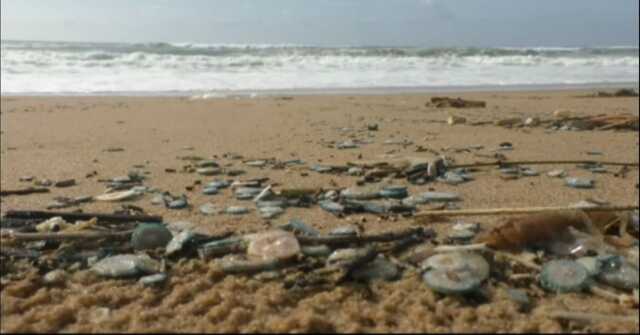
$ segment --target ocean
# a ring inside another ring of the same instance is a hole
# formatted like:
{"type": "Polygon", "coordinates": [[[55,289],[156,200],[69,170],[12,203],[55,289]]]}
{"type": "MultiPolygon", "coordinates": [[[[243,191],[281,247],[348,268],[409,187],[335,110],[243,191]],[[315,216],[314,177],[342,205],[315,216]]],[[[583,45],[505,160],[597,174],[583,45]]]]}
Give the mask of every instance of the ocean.
{"type": "Polygon", "coordinates": [[[1,45],[1,94],[6,95],[26,94],[61,95],[177,95],[211,97],[224,96],[239,92],[266,92],[281,91],[318,92],[359,90],[366,91],[403,91],[456,88],[461,90],[471,88],[486,88],[626,84],[638,85],[639,71],[639,47],[546,48],[542,47],[520,48],[424,48],[368,47],[326,47],[291,45],[219,45],[176,43],[147,43],[143,44],[12,41],[2,40],[1,45]]]}

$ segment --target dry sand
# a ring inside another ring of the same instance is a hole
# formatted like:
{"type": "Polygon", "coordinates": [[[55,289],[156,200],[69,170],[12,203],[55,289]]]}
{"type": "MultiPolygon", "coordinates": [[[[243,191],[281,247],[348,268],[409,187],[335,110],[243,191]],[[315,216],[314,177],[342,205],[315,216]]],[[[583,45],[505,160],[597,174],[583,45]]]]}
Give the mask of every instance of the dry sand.
{"type": "MultiPolygon", "coordinates": [[[[150,175],[146,184],[176,194],[187,193],[193,209],[169,211],[150,204],[150,195],[131,203],[145,208],[149,214],[163,215],[167,222],[187,220],[212,233],[233,229],[239,233],[260,231],[298,217],[323,232],[350,222],[359,222],[368,233],[412,226],[413,219],[381,220],[371,215],[357,215],[339,219],[315,207],[308,209],[290,208],[281,216],[267,223],[255,213],[235,218],[223,215],[206,218],[198,213],[198,206],[210,200],[220,206],[238,204],[228,190],[212,197],[184,190],[196,180],[213,180],[196,174],[166,173],[165,168],[179,169],[187,163],[176,157],[190,155],[218,158],[220,162],[248,172],[239,178],[269,177],[271,181],[287,187],[353,187],[356,177],[325,175],[294,169],[276,170],[247,167],[238,160],[222,159],[223,153],[234,152],[249,158],[303,159],[306,163],[342,163],[358,159],[376,159],[389,155],[418,157],[431,155],[416,152],[417,145],[439,151],[461,163],[483,160],[474,154],[490,154],[503,142],[513,143],[514,151],[504,152],[511,160],[599,159],[638,162],[638,132],[593,131],[575,132],[549,132],[544,129],[506,129],[493,126],[445,125],[449,110],[424,107],[431,95],[416,94],[383,96],[297,96],[290,100],[276,97],[232,99],[192,100],[181,98],[74,97],[3,97],[1,103],[1,185],[2,190],[27,187],[19,178],[27,175],[54,180],[75,178],[79,185],[42,194],[2,198],[1,209],[44,209],[54,196],[99,195],[105,188],[96,179],[125,175],[135,164],[143,164],[150,175]],[[375,141],[358,149],[338,150],[325,143],[345,141],[350,135],[375,141]],[[413,146],[383,145],[387,139],[414,141],[413,146]],[[370,138],[365,131],[367,123],[378,123],[381,129],[370,138]],[[443,149],[483,145],[484,150],[464,152],[443,149]],[[105,152],[108,147],[123,147],[123,152],[105,152]],[[601,151],[604,156],[590,156],[588,151],[601,151]],[[97,171],[98,177],[84,178],[91,171],[97,171]]],[[[578,323],[553,320],[544,314],[549,308],[619,315],[637,313],[637,309],[621,306],[587,294],[553,295],[537,289],[535,284],[526,285],[535,304],[532,310],[523,314],[505,295],[504,284],[491,279],[485,286],[486,302],[434,295],[416,276],[389,283],[356,284],[351,282],[337,288],[290,292],[277,280],[265,282],[248,277],[223,275],[212,265],[196,259],[171,267],[169,281],[163,289],[143,288],[133,281],[99,279],[85,271],[77,272],[64,287],[44,287],[37,272],[24,275],[22,279],[1,282],[1,328],[2,332],[27,331],[50,332],[280,332],[559,332],[563,331],[638,332],[638,325],[613,322],[578,323]]],[[[457,192],[463,197],[463,208],[546,206],[568,205],[590,197],[618,204],[638,204],[638,170],[634,168],[625,179],[613,177],[613,173],[593,175],[573,166],[564,166],[571,176],[593,176],[597,182],[594,190],[577,190],[564,187],[562,180],[543,176],[504,182],[493,168],[476,174],[476,181],[457,186],[436,183],[408,188],[411,194],[431,190],[457,192]]],[[[446,94],[487,101],[488,109],[452,110],[472,122],[514,117],[538,116],[547,120],[556,109],[568,109],[579,115],[630,113],[638,116],[638,98],[577,98],[595,91],[567,91],[446,94]]],[[[84,211],[113,212],[118,204],[90,203],[81,206],[84,211]]],[[[498,219],[484,217],[464,219],[489,229],[498,219]]],[[[436,231],[445,232],[449,224],[436,224],[436,231]]],[[[541,173],[561,166],[539,166],[541,173]]]]}

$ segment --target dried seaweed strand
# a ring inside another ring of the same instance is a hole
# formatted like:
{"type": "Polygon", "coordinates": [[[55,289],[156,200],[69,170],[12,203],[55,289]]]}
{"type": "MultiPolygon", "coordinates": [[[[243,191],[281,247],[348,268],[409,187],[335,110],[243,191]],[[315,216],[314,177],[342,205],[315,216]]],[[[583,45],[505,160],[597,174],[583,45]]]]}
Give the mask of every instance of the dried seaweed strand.
{"type": "Polygon", "coordinates": [[[16,241],[24,242],[33,241],[57,241],[80,240],[110,239],[126,239],[132,234],[133,230],[121,232],[94,232],[54,233],[22,233],[8,232],[10,233],[3,232],[1,237],[16,241]]]}
{"type": "Polygon", "coordinates": [[[573,211],[580,210],[586,212],[613,212],[638,210],[640,206],[634,205],[636,206],[612,206],[582,207],[578,208],[572,207],[541,207],[519,208],[478,209],[452,210],[426,211],[415,214],[414,217],[447,216],[478,216],[501,215],[529,214],[538,213],[546,213],[562,211],[573,211]]]}
{"type": "Polygon", "coordinates": [[[634,323],[638,323],[639,321],[638,315],[621,316],[617,315],[611,315],[591,313],[578,312],[564,311],[552,311],[546,314],[552,318],[561,319],[589,322],[613,322],[634,323]]]}
{"type": "Polygon", "coordinates": [[[449,169],[481,167],[490,166],[534,165],[562,165],[585,164],[594,164],[616,166],[622,166],[639,167],[639,162],[632,163],[626,162],[609,162],[605,161],[583,160],[551,160],[549,161],[506,161],[484,162],[479,162],[468,164],[463,164],[453,165],[448,167],[449,169]]]}
{"type": "Polygon", "coordinates": [[[329,245],[334,244],[355,243],[378,242],[389,242],[399,240],[418,234],[424,233],[423,228],[412,228],[402,231],[390,232],[374,235],[348,236],[342,236],[338,235],[334,236],[296,236],[300,244],[327,244],[329,245]]]}
{"type": "Polygon", "coordinates": [[[51,191],[47,188],[28,188],[26,189],[14,190],[10,190],[0,191],[0,196],[23,195],[26,195],[38,193],[47,193],[51,191]]]}

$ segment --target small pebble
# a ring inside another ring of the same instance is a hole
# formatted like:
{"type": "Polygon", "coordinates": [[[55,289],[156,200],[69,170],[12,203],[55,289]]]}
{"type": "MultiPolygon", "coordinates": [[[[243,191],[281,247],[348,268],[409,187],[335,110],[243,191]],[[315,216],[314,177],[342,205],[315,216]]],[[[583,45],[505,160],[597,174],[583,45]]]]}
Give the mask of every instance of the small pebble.
{"type": "Polygon", "coordinates": [[[180,198],[169,202],[167,205],[168,208],[173,209],[182,209],[187,207],[189,205],[188,204],[187,200],[183,198],[180,198]]]}
{"type": "Polygon", "coordinates": [[[160,273],[156,274],[142,277],[139,279],[139,283],[140,283],[144,286],[156,286],[164,283],[167,279],[167,275],[164,273],[160,273]]]}
{"type": "Polygon", "coordinates": [[[221,173],[221,169],[220,168],[212,167],[208,167],[206,168],[198,168],[196,171],[197,173],[201,175],[208,176],[219,174],[221,173]]]}
{"type": "Polygon", "coordinates": [[[279,230],[255,234],[248,237],[249,243],[247,251],[248,258],[249,257],[262,260],[285,260],[293,258],[300,253],[300,246],[295,236],[291,233],[279,230]]]}
{"type": "Polygon", "coordinates": [[[566,175],[567,174],[565,170],[554,170],[547,173],[547,176],[554,178],[564,178],[566,175]]]}
{"type": "Polygon", "coordinates": [[[73,186],[76,184],[75,179],[69,179],[65,180],[59,181],[54,184],[55,187],[62,188],[73,186]]]}
{"type": "Polygon", "coordinates": [[[136,250],[141,250],[163,248],[171,241],[173,237],[171,233],[163,224],[149,223],[144,223],[138,225],[131,235],[131,243],[135,251],[136,250]]]}
{"type": "Polygon", "coordinates": [[[542,287],[550,291],[553,291],[559,293],[578,292],[583,290],[589,283],[589,272],[581,263],[569,260],[553,260],[543,265],[543,267],[540,275],[540,282],[542,287]]]}
{"type": "Polygon", "coordinates": [[[169,256],[182,250],[185,244],[189,243],[195,236],[192,232],[185,230],[173,237],[171,241],[167,244],[165,254],[169,256]]]}
{"type": "Polygon", "coordinates": [[[567,186],[569,187],[581,189],[590,189],[594,187],[594,181],[590,179],[569,178],[566,178],[565,181],[567,186]]]}
{"type": "Polygon", "coordinates": [[[332,201],[321,201],[320,203],[319,201],[319,206],[326,211],[327,211],[333,214],[338,214],[343,213],[345,209],[343,208],[345,207],[340,204],[332,201]]]}
{"type": "Polygon", "coordinates": [[[225,213],[233,215],[243,215],[249,213],[249,209],[245,207],[233,206],[229,206],[231,207],[226,208],[225,213]]]}
{"type": "Polygon", "coordinates": [[[223,211],[222,210],[218,208],[218,207],[211,203],[206,203],[202,205],[199,208],[200,213],[204,214],[205,215],[216,215],[221,213],[223,211]]]}
{"type": "Polygon", "coordinates": [[[57,269],[59,270],[54,270],[49,272],[44,275],[43,279],[44,283],[52,285],[58,285],[63,283],[67,280],[68,276],[68,274],[63,270],[57,269]]]}
{"type": "Polygon", "coordinates": [[[210,186],[203,188],[202,193],[205,195],[214,195],[218,193],[218,189],[215,187],[208,187],[210,186]]]}
{"type": "Polygon", "coordinates": [[[400,272],[397,266],[391,262],[387,260],[382,256],[378,256],[375,260],[364,265],[354,270],[352,274],[353,279],[366,281],[373,280],[377,280],[392,281],[398,278],[400,274],[400,272]]]}

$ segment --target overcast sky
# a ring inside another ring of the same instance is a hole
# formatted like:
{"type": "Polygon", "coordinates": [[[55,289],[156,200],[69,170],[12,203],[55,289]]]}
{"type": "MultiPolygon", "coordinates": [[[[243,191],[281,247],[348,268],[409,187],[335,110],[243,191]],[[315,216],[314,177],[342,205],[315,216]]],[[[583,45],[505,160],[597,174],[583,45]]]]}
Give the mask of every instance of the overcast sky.
{"type": "Polygon", "coordinates": [[[328,45],[421,46],[427,47],[472,46],[589,46],[638,45],[638,0],[1,0],[1,39],[75,41],[237,43],[282,43],[328,45]]]}

